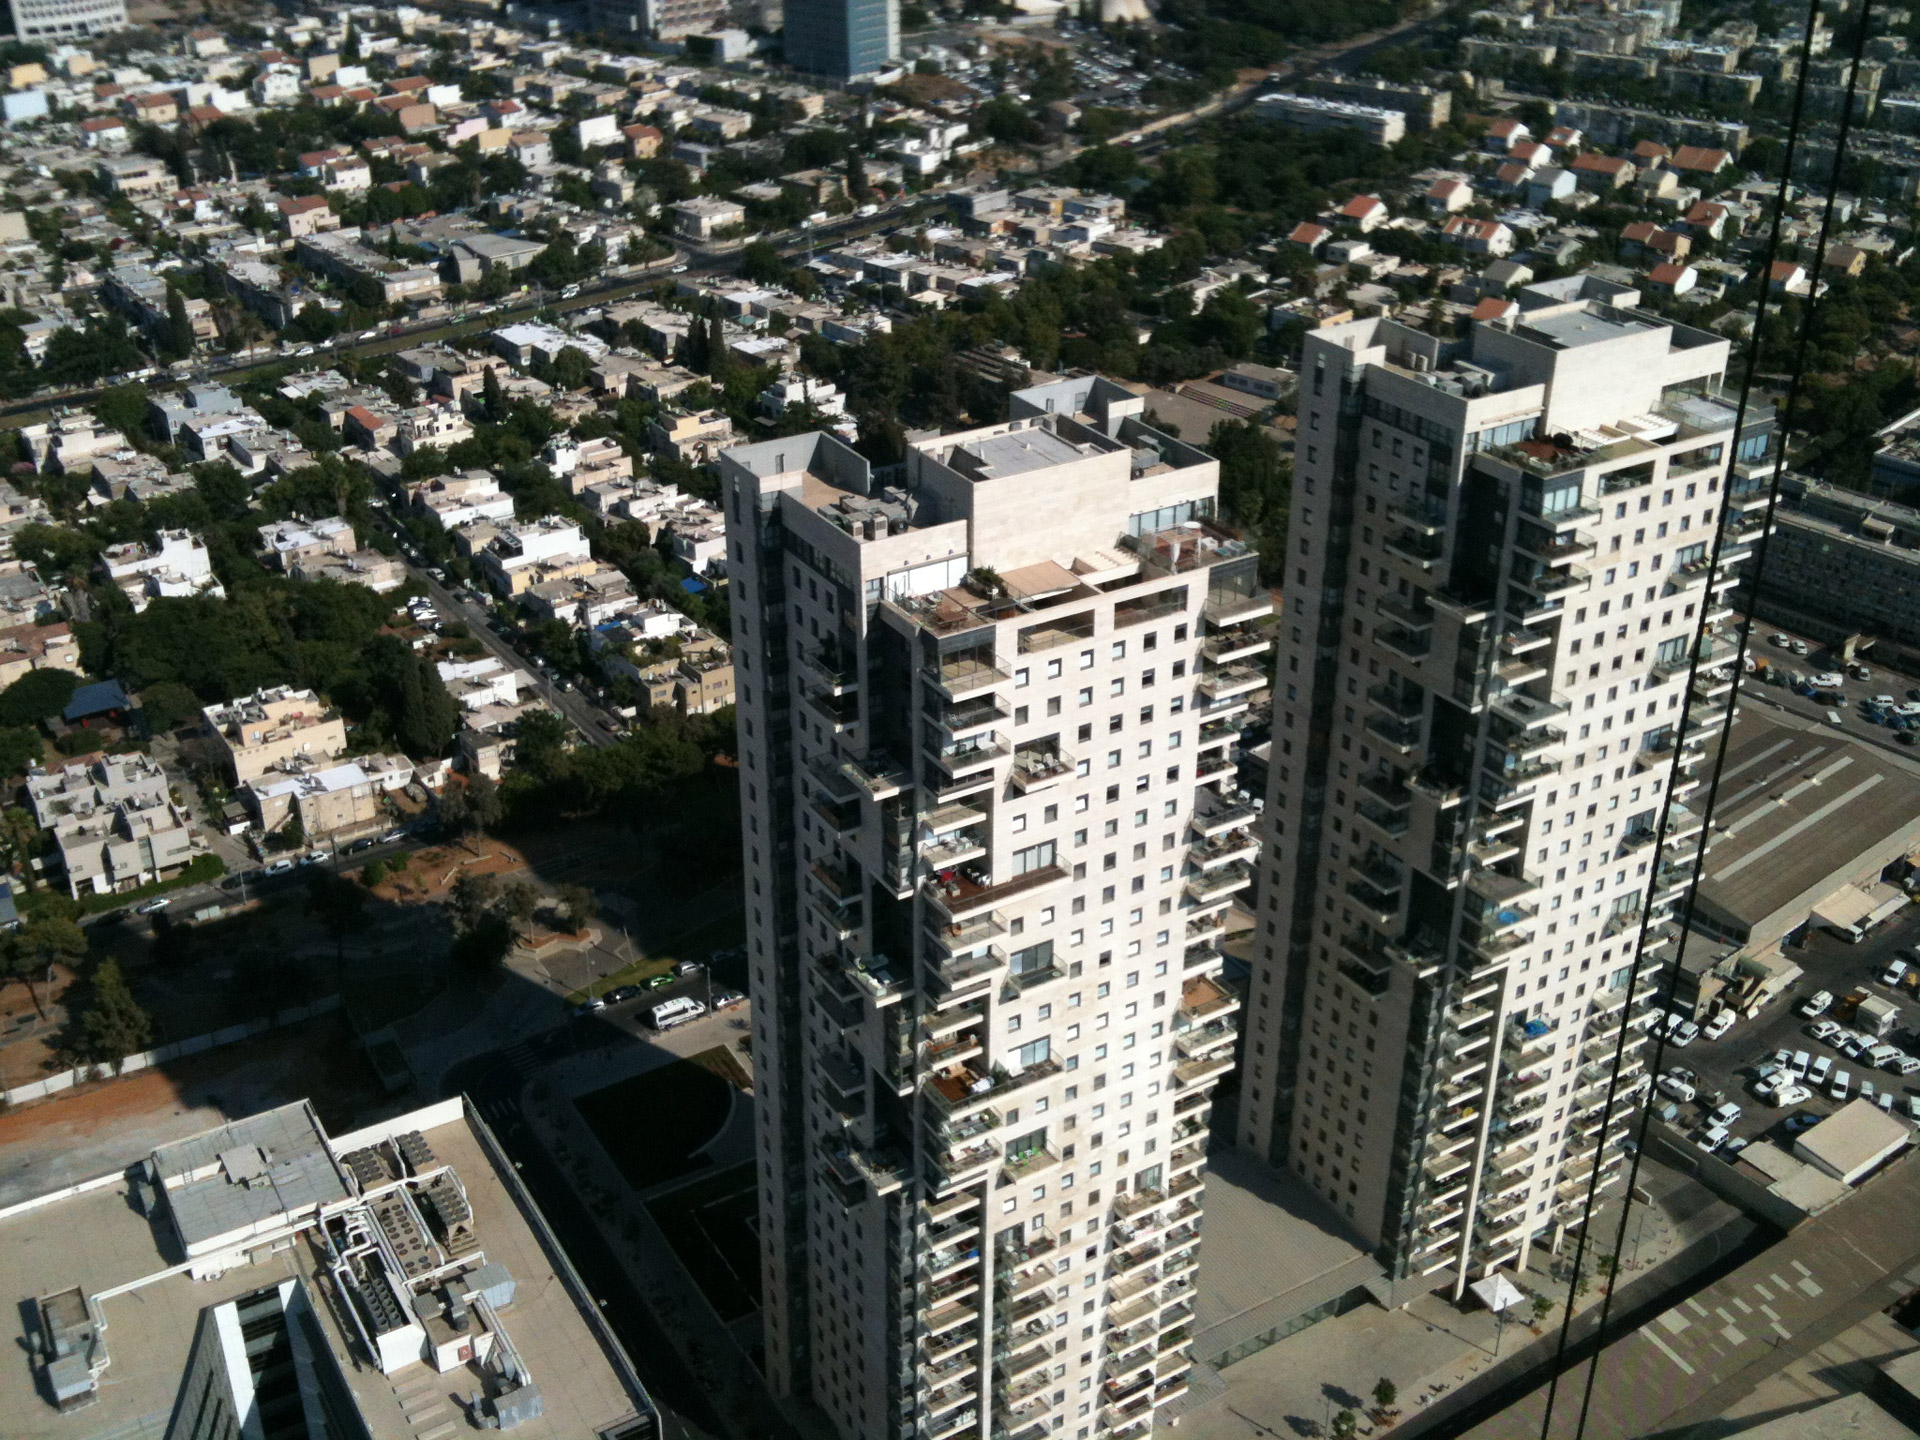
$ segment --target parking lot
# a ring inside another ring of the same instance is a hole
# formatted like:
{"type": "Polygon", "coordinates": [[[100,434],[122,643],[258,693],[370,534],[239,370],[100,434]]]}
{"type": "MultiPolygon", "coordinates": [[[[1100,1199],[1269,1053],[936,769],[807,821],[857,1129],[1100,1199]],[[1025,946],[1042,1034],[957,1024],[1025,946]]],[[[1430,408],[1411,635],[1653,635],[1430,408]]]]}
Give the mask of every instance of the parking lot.
{"type": "MultiPolygon", "coordinates": [[[[1831,1044],[1813,1040],[1808,1032],[1815,1022],[1800,1014],[1800,1005],[1821,989],[1840,999],[1860,987],[1900,1008],[1902,1016],[1886,1039],[1909,1053],[1920,1053],[1920,1001],[1911,989],[1889,990],[1878,978],[1899,952],[1920,946],[1920,906],[1910,906],[1853,945],[1826,931],[1816,931],[1788,956],[1806,972],[1784,997],[1771,1003],[1756,1021],[1738,1023],[1718,1042],[1700,1038],[1685,1047],[1665,1046],[1659,1069],[1667,1074],[1681,1068],[1695,1073],[1696,1100],[1680,1105],[1677,1125],[1692,1138],[1703,1132],[1708,1111],[1723,1098],[1744,1107],[1742,1116],[1729,1128],[1733,1138],[1790,1144],[1788,1117],[1802,1114],[1823,1117],[1840,1106],[1822,1089],[1800,1104],[1775,1108],[1754,1095],[1754,1072],[1779,1049],[1807,1052],[1812,1062],[1827,1056],[1834,1070],[1850,1073],[1849,1099],[1860,1097],[1865,1081],[1895,1097],[1896,1113],[1905,1116],[1908,1097],[1920,1094],[1920,1073],[1905,1078],[1843,1055],[1831,1044]]],[[[1669,1098],[1657,1093],[1651,1104],[1669,1098]]]]}
{"type": "Polygon", "coordinates": [[[1864,681],[1846,673],[1838,655],[1818,643],[1755,619],[1748,654],[1757,667],[1741,679],[1740,700],[1769,705],[1827,724],[1830,711],[1841,716],[1840,729],[1858,738],[1912,758],[1920,755],[1920,716],[1908,728],[1880,723],[1868,716],[1867,705],[1877,697],[1890,697],[1899,705],[1920,702],[1919,678],[1890,670],[1876,663],[1870,649],[1855,662],[1865,666],[1869,676],[1864,681]],[[1790,682],[1796,674],[1808,680],[1821,675],[1836,677],[1842,682],[1810,694],[1796,691],[1790,682]]]}

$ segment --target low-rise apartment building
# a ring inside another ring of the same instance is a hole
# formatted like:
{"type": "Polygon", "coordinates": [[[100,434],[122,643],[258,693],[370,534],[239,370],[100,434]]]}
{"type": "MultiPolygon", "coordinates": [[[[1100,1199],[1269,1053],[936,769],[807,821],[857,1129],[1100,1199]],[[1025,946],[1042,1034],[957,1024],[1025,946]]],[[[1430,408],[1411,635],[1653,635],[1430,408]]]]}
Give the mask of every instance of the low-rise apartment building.
{"type": "Polygon", "coordinates": [[[80,653],[77,639],[66,622],[48,625],[17,625],[0,629],[0,691],[35,670],[46,668],[61,669],[77,674],[81,672],[80,653]]]}
{"type": "Polygon", "coordinates": [[[158,546],[136,541],[110,546],[101,553],[100,567],[107,580],[121,588],[137,614],[157,598],[182,598],[200,595],[224,598],[225,590],[215,576],[205,540],[188,530],[160,530],[158,546]]]}
{"type": "Polygon", "coordinates": [[[172,801],[169,779],[158,763],[143,755],[129,754],[72,763],[52,772],[30,771],[26,785],[28,804],[38,825],[52,836],[71,896],[116,893],[167,878],[181,870],[205,849],[190,827],[188,813],[172,801]]]}
{"type": "Polygon", "coordinates": [[[675,459],[696,464],[710,464],[719,451],[731,445],[735,438],[731,419],[722,410],[710,409],[689,412],[676,410],[667,412],[649,423],[649,441],[656,453],[669,455],[675,459]]]}
{"type": "Polygon", "coordinates": [[[415,767],[401,756],[364,756],[320,769],[266,778],[243,789],[242,796],[261,831],[271,833],[296,818],[308,842],[342,843],[385,828],[391,816],[385,797],[411,782],[415,767]]]}
{"type": "Polygon", "coordinates": [[[312,691],[283,686],[269,689],[224,704],[205,707],[202,712],[212,739],[222,755],[230,782],[237,786],[251,783],[275,772],[307,772],[343,754],[347,745],[344,720],[312,691]]]}
{"type": "Polygon", "coordinates": [[[468,470],[417,484],[410,491],[412,504],[417,513],[433,519],[442,529],[450,531],[481,521],[507,521],[513,517],[514,499],[502,490],[496,477],[487,470],[468,470]]]}
{"type": "Polygon", "coordinates": [[[484,580],[495,593],[504,597],[516,597],[542,582],[590,573],[597,563],[592,559],[586,538],[576,523],[556,517],[544,517],[538,520],[502,526],[495,536],[473,555],[484,580]]]}

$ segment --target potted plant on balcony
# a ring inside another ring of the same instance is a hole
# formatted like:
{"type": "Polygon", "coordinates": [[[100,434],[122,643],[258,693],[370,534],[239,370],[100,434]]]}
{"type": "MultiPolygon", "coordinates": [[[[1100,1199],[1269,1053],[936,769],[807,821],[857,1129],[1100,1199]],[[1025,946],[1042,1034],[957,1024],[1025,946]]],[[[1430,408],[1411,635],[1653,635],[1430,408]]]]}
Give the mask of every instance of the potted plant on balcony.
{"type": "Polygon", "coordinates": [[[994,600],[1006,598],[1007,592],[1005,582],[996,570],[990,567],[980,566],[970,571],[963,583],[970,592],[983,599],[994,600]]]}

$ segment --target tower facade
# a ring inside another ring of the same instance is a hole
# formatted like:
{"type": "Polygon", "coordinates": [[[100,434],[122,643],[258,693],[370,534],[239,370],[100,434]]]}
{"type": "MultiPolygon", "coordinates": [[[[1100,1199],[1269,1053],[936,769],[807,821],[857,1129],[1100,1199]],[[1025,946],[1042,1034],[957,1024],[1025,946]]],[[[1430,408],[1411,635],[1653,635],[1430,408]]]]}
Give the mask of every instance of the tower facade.
{"type": "Polygon", "coordinates": [[[898,0],[788,0],[784,7],[784,55],[788,65],[804,73],[843,83],[887,68],[899,55],[898,0]]]}
{"type": "Polygon", "coordinates": [[[738,447],[721,456],[734,602],[757,1088],[767,1362],[777,1389],[807,1396],[849,1437],[1142,1436],[1184,1388],[1212,1085],[1231,1065],[1238,999],[1217,980],[1225,909],[1252,878],[1255,811],[1230,791],[1239,718],[1265,684],[1256,555],[1213,523],[1217,463],[1141,422],[1140,397],[1091,377],[1017,393],[1007,423],[912,443],[900,472],[883,478],[832,434],[810,434],[738,447]]]}
{"type": "Polygon", "coordinates": [[[1304,1177],[1370,1239],[1395,1280],[1430,1288],[1524,1261],[1527,1247],[1581,1212],[1592,1171],[1619,1165],[1624,1132],[1648,1084],[1642,1057],[1657,971],[1676,940],[1668,909],[1686,892],[1702,821],[1691,805],[1698,762],[1734,699],[1727,596],[1761,524],[1771,417],[1735,429],[1736,401],[1722,387],[1730,343],[1640,310],[1638,292],[1579,275],[1523,289],[1518,314],[1452,341],[1377,318],[1320,329],[1305,339],[1285,617],[1278,633],[1268,825],[1238,1142],[1304,1177]],[[1602,1118],[1623,1024],[1629,1028],[1612,1115],[1602,1118]],[[1650,925],[1639,985],[1627,988],[1643,914],[1650,925]],[[1730,505],[1720,570],[1710,570],[1716,530],[1730,505]]]}

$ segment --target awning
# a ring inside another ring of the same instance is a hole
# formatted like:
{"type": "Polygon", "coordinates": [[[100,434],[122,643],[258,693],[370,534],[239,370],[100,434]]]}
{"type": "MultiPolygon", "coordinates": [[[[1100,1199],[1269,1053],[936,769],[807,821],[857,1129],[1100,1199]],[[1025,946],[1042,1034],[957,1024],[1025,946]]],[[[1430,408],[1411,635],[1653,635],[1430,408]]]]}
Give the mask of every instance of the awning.
{"type": "Polygon", "coordinates": [[[1497,1273],[1474,1282],[1468,1287],[1471,1293],[1481,1300],[1488,1310],[1496,1314],[1523,1303],[1526,1297],[1503,1273],[1497,1273]]]}
{"type": "Polygon", "coordinates": [[[1857,928],[1871,915],[1875,907],[1869,897],[1856,887],[1850,885],[1841,888],[1815,904],[1811,916],[1812,922],[1844,931],[1857,928]]]}

